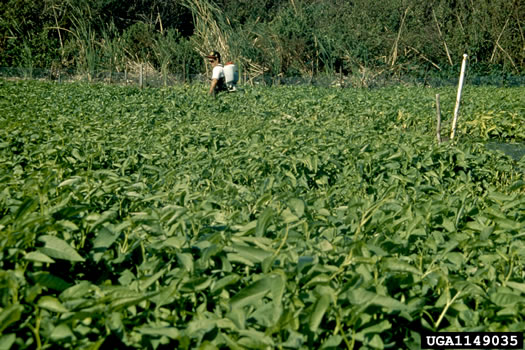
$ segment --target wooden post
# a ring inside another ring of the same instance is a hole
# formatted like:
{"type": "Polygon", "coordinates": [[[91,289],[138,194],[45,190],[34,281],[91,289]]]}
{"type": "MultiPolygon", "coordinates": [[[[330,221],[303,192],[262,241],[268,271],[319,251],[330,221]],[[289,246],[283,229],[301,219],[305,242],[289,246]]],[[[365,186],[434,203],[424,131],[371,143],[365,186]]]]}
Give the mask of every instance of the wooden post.
{"type": "Polygon", "coordinates": [[[311,74],[310,78],[309,85],[312,85],[313,84],[314,68],[314,62],[312,58],[311,69],[311,74]]]}
{"type": "Polygon", "coordinates": [[[437,132],[437,136],[438,144],[440,144],[442,142],[441,137],[441,119],[440,100],[440,95],[438,94],[436,94],[436,104],[437,122],[437,128],[436,126],[437,132]]]}
{"type": "Polygon", "coordinates": [[[186,58],[184,55],[183,60],[183,83],[186,83],[186,77],[187,79],[186,72],[187,74],[186,69],[186,58]]]}
{"type": "Polygon", "coordinates": [[[139,75],[139,85],[142,90],[143,87],[143,66],[144,65],[140,64],[139,75]]]}
{"type": "Polygon", "coordinates": [[[453,140],[455,135],[457,123],[457,121],[459,113],[460,102],[463,85],[465,72],[466,68],[466,63],[468,55],[464,54],[461,68],[460,77],[458,85],[457,97],[456,102],[454,113],[454,116],[452,124],[452,128],[450,138],[451,142],[453,140]]]}

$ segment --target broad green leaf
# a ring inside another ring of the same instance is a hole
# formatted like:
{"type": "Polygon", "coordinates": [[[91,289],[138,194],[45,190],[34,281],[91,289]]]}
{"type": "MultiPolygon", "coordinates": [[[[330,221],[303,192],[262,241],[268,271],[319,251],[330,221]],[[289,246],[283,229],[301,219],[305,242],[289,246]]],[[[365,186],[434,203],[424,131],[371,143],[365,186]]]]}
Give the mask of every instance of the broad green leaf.
{"type": "Polygon", "coordinates": [[[509,201],[514,199],[514,196],[510,196],[499,192],[493,191],[489,191],[487,198],[497,202],[504,202],[509,201]]]}
{"type": "Polygon", "coordinates": [[[255,232],[258,222],[258,220],[254,220],[242,226],[235,226],[234,229],[235,227],[238,231],[237,235],[241,236],[253,234],[255,232]]]}
{"type": "Polygon", "coordinates": [[[169,237],[168,239],[164,240],[162,246],[165,247],[169,247],[174,248],[181,249],[186,242],[185,238],[183,237],[169,237]]]}
{"type": "Polygon", "coordinates": [[[137,293],[131,296],[122,297],[116,298],[111,303],[109,306],[110,309],[114,311],[131,306],[137,305],[143,301],[150,299],[151,297],[156,295],[159,292],[155,292],[146,294],[142,293],[137,293]]]}
{"type": "Polygon", "coordinates": [[[299,217],[293,214],[291,210],[288,208],[286,208],[281,214],[282,220],[283,218],[284,223],[288,224],[289,223],[295,222],[299,220],[299,217]]]}
{"type": "Polygon", "coordinates": [[[15,213],[15,221],[17,221],[21,219],[27,214],[32,211],[37,207],[38,203],[37,201],[32,198],[26,198],[22,203],[17,209],[15,213]]]}
{"type": "Polygon", "coordinates": [[[271,293],[273,301],[275,307],[279,307],[282,303],[283,298],[286,290],[286,275],[281,271],[280,273],[278,272],[272,275],[271,276],[271,293]]]}
{"type": "Polygon", "coordinates": [[[490,300],[495,304],[499,306],[514,306],[518,303],[525,303],[525,297],[523,297],[519,295],[509,293],[497,292],[490,295],[490,300]]]}
{"type": "MultiPolygon", "coordinates": [[[[288,339],[282,345],[288,348],[296,349],[300,349],[306,341],[305,336],[304,334],[298,332],[293,330],[294,329],[290,329],[288,339]]],[[[329,342],[329,340],[326,341],[329,342]]]]}
{"type": "Polygon", "coordinates": [[[499,218],[495,218],[494,221],[498,228],[500,228],[504,230],[515,230],[520,231],[520,230],[525,228],[525,223],[516,221],[510,219],[504,218],[506,219],[499,218]]]}
{"type": "Polygon", "coordinates": [[[50,336],[52,340],[65,340],[70,338],[74,338],[74,335],[69,325],[65,324],[66,323],[62,323],[53,328],[53,329],[50,336]]]}
{"type": "Polygon", "coordinates": [[[247,258],[239,254],[235,253],[228,253],[227,255],[227,259],[229,263],[238,263],[249,266],[250,267],[254,266],[255,264],[252,259],[247,258]]]}
{"type": "Polygon", "coordinates": [[[20,319],[22,314],[23,308],[23,306],[19,304],[14,304],[4,308],[0,313],[0,333],[2,332],[8,327],[12,324],[18,322],[20,319]]]}
{"type": "Polygon", "coordinates": [[[309,327],[312,332],[317,332],[319,326],[327,310],[330,305],[330,298],[327,294],[322,294],[317,300],[313,311],[310,317],[309,323],[309,327]]]}
{"type": "Polygon", "coordinates": [[[75,177],[68,179],[61,182],[58,186],[58,188],[64,187],[66,186],[70,186],[77,183],[81,181],[81,178],[79,177],[75,177]]]}
{"type": "Polygon", "coordinates": [[[176,256],[179,263],[185,270],[191,273],[193,272],[194,266],[194,262],[193,258],[191,254],[185,253],[177,253],[176,256]]]}
{"type": "Polygon", "coordinates": [[[122,271],[119,276],[118,281],[122,286],[128,286],[132,284],[136,279],[135,275],[129,269],[125,269],[127,270],[122,271]]]}
{"type": "Polygon", "coordinates": [[[157,281],[164,275],[166,271],[163,269],[156,273],[144,279],[140,280],[139,284],[139,288],[142,292],[143,291],[147,290],[151,285],[157,281]]]}
{"type": "Polygon", "coordinates": [[[374,348],[378,349],[382,349],[384,348],[384,344],[380,336],[376,334],[372,338],[368,343],[368,345],[374,348]]]}
{"type": "Polygon", "coordinates": [[[320,348],[321,350],[324,349],[338,349],[343,341],[343,337],[339,335],[331,335],[327,340],[323,342],[322,346],[320,348]]]}
{"type": "Polygon", "coordinates": [[[316,256],[302,256],[300,257],[299,257],[297,265],[297,272],[301,272],[307,267],[314,265],[318,260],[316,256]]]}
{"type": "Polygon", "coordinates": [[[507,286],[524,294],[525,294],[525,283],[521,283],[510,281],[509,281],[505,283],[507,286]]]}
{"type": "Polygon", "coordinates": [[[421,273],[418,269],[406,262],[396,258],[383,258],[382,261],[382,267],[387,270],[391,271],[402,272],[406,272],[413,273],[418,275],[422,274],[421,273]]]}
{"type": "Polygon", "coordinates": [[[254,320],[259,326],[266,327],[272,327],[276,325],[282,313],[282,307],[276,307],[273,302],[268,302],[258,307],[251,313],[248,316],[250,320],[254,320]]]}
{"type": "Polygon", "coordinates": [[[268,348],[266,347],[274,348],[275,344],[271,337],[262,332],[254,330],[240,330],[239,332],[240,338],[238,344],[246,348],[268,348]]]}
{"type": "Polygon", "coordinates": [[[171,339],[178,339],[180,336],[180,332],[177,328],[171,327],[149,327],[146,326],[136,329],[142,334],[153,336],[159,336],[157,337],[165,336],[171,339]]]}
{"type": "Polygon", "coordinates": [[[0,336],[0,349],[3,350],[10,350],[16,340],[16,335],[13,333],[9,333],[11,334],[7,334],[0,336]]]}
{"type": "Polygon", "coordinates": [[[367,327],[361,330],[360,330],[358,334],[362,335],[375,334],[380,334],[392,328],[392,324],[387,320],[385,320],[371,326],[367,326],[367,327]]]}
{"type": "Polygon", "coordinates": [[[207,319],[203,319],[199,320],[195,319],[188,324],[186,330],[186,334],[193,338],[197,338],[202,336],[213,329],[217,326],[217,320],[207,319]]]}
{"type": "Polygon", "coordinates": [[[90,214],[86,219],[88,221],[92,222],[91,226],[91,230],[93,230],[102,224],[115,219],[117,216],[117,212],[113,210],[109,210],[102,213],[103,214],[94,213],[90,214]]]}
{"type": "Polygon", "coordinates": [[[199,276],[190,279],[181,286],[181,291],[188,292],[192,293],[195,292],[207,289],[212,283],[212,279],[208,276],[199,276]]]}
{"type": "Polygon", "coordinates": [[[93,259],[95,262],[99,262],[103,255],[106,250],[118,239],[119,235],[108,228],[104,226],[99,230],[95,239],[93,243],[93,247],[91,251],[93,254],[93,259]]]}
{"type": "Polygon", "coordinates": [[[395,299],[389,296],[380,295],[373,292],[368,291],[362,288],[358,288],[349,292],[349,298],[352,303],[356,305],[360,305],[369,304],[380,306],[385,308],[390,311],[402,311],[406,309],[406,305],[395,299]]]}
{"type": "Polygon", "coordinates": [[[93,250],[96,250],[102,248],[106,249],[110,247],[116,240],[118,237],[118,235],[107,227],[102,227],[98,232],[96,237],[93,243],[93,250]]]}
{"type": "Polygon", "coordinates": [[[123,322],[123,314],[119,312],[112,312],[109,316],[106,324],[110,330],[117,332],[123,331],[124,327],[123,322]]]}
{"type": "Polygon", "coordinates": [[[47,272],[42,271],[34,274],[33,273],[33,277],[36,283],[44,287],[58,291],[62,292],[72,286],[61,278],[47,272]]]}
{"type": "Polygon", "coordinates": [[[265,233],[268,226],[269,226],[270,222],[274,215],[274,211],[271,207],[267,207],[261,214],[257,220],[255,231],[255,236],[259,237],[264,236],[265,233]]]}
{"type": "Polygon", "coordinates": [[[79,227],[74,223],[68,220],[61,220],[56,223],[61,226],[61,227],[70,231],[78,231],[79,229],[79,227]]]}
{"type": "Polygon", "coordinates": [[[320,284],[322,285],[325,284],[330,283],[331,279],[332,280],[331,276],[330,276],[326,274],[318,274],[320,275],[316,275],[312,278],[305,284],[305,287],[309,287],[320,284]]]}
{"type": "Polygon", "coordinates": [[[270,292],[272,285],[272,277],[264,277],[244,288],[231,298],[229,303],[232,308],[241,308],[245,306],[260,300],[267,294],[270,292]]]}
{"type": "Polygon", "coordinates": [[[456,228],[454,224],[450,219],[446,218],[445,218],[443,222],[443,227],[449,232],[455,232],[456,230],[456,228]]]}
{"type": "Polygon", "coordinates": [[[75,249],[71,247],[68,243],[61,239],[55,236],[43,235],[37,239],[45,243],[44,247],[39,248],[40,252],[49,256],[53,258],[71,261],[76,262],[82,262],[85,260],[78,253],[75,249]]]}
{"type": "Polygon", "coordinates": [[[292,210],[295,215],[299,218],[300,218],[304,215],[305,207],[304,201],[300,199],[296,198],[289,200],[289,206],[292,210]]]}
{"type": "Polygon", "coordinates": [[[463,263],[464,261],[464,257],[462,254],[455,252],[450,252],[445,255],[445,257],[446,259],[455,265],[459,268],[463,263]]]}
{"type": "Polygon", "coordinates": [[[36,262],[47,263],[53,263],[55,262],[53,259],[46,255],[40,252],[38,252],[34,251],[36,252],[31,252],[25,255],[24,258],[24,259],[36,262]]]}
{"type": "Polygon", "coordinates": [[[238,282],[240,278],[240,276],[236,274],[230,274],[220,279],[215,281],[212,283],[211,292],[214,293],[223,289],[227,286],[238,282]]]}
{"type": "Polygon", "coordinates": [[[60,294],[59,298],[63,301],[82,298],[83,297],[87,294],[90,293],[91,283],[87,281],[81,281],[81,282],[66,289],[60,294]]]}
{"type": "Polygon", "coordinates": [[[254,263],[260,263],[266,258],[272,255],[272,253],[268,251],[259,248],[253,247],[246,245],[235,244],[231,246],[233,247],[238,255],[254,263]]]}
{"type": "Polygon", "coordinates": [[[502,309],[497,312],[497,316],[504,317],[511,317],[518,316],[519,312],[515,305],[513,304],[511,304],[511,306],[506,307],[502,309]]]}
{"type": "Polygon", "coordinates": [[[57,299],[53,297],[49,296],[42,296],[39,300],[37,305],[41,308],[54,312],[59,313],[66,313],[70,311],[57,299]]]}
{"type": "Polygon", "coordinates": [[[469,221],[471,222],[467,222],[465,226],[470,229],[481,232],[482,232],[489,226],[486,226],[476,221],[469,221]]]}

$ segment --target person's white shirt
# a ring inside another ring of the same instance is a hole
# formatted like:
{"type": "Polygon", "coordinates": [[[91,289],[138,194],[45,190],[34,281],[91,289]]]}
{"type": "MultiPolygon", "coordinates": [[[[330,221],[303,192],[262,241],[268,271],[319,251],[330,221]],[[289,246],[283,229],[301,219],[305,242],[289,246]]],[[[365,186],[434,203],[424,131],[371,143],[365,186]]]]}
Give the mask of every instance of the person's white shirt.
{"type": "Polygon", "coordinates": [[[212,79],[216,79],[219,80],[222,78],[224,79],[225,77],[224,72],[224,68],[222,64],[219,64],[213,68],[212,75],[212,79]]]}

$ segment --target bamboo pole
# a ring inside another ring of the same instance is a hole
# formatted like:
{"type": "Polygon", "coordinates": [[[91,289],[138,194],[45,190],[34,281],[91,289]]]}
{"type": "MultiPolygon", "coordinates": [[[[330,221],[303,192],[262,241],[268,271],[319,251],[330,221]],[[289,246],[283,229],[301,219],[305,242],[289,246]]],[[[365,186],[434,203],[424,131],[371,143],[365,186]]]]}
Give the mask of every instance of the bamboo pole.
{"type": "Polygon", "coordinates": [[[510,16],[509,16],[506,21],[494,45],[493,51],[490,60],[490,62],[493,63],[495,56],[495,54],[499,45],[499,41],[501,38],[507,26],[510,19],[510,16]]]}
{"type": "Polygon", "coordinates": [[[436,126],[437,132],[437,136],[438,144],[440,144],[442,142],[441,137],[441,118],[440,99],[440,95],[438,94],[436,94],[436,104],[437,122],[437,128],[436,126]]]}
{"type": "Polygon", "coordinates": [[[453,64],[448,48],[447,44],[442,34],[437,17],[433,8],[432,9],[433,17],[435,21],[439,36],[442,39],[447,57],[450,64],[452,66],[453,64]]]}
{"type": "Polygon", "coordinates": [[[466,64],[468,55],[464,53],[461,69],[459,81],[455,108],[454,111],[454,116],[452,124],[452,128],[450,138],[451,142],[453,140],[455,135],[457,123],[459,112],[460,102],[463,85],[464,81],[464,77],[466,68],[466,64]]]}
{"type": "Polygon", "coordinates": [[[392,50],[391,66],[394,66],[397,59],[398,53],[398,45],[401,38],[401,35],[406,17],[409,10],[409,7],[407,7],[401,19],[400,27],[394,44],[392,50]]]}
{"type": "Polygon", "coordinates": [[[440,69],[439,65],[432,61],[424,55],[418,50],[416,48],[408,46],[410,47],[407,47],[411,50],[412,50],[418,54],[424,60],[428,62],[433,65],[433,66],[439,70],[441,70],[441,67],[440,69]]]}
{"type": "Polygon", "coordinates": [[[52,7],[57,31],[59,38],[60,48],[61,48],[60,52],[62,64],[64,63],[64,47],[60,29],[59,26],[56,10],[55,6],[53,5],[52,7]]]}
{"type": "Polygon", "coordinates": [[[296,5],[294,1],[295,0],[291,0],[291,3],[295,13],[295,15],[298,15],[298,13],[296,5]]]}

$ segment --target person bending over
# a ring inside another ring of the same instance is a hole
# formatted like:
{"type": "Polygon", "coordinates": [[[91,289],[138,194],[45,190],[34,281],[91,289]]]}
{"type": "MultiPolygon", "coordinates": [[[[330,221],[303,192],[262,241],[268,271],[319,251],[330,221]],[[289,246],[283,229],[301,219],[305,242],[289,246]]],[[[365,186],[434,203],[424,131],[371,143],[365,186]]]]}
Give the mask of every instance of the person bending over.
{"type": "Polygon", "coordinates": [[[212,67],[212,78],[210,87],[209,91],[209,95],[215,96],[219,92],[223,91],[227,91],[227,88],[225,80],[224,68],[221,62],[221,56],[217,51],[213,51],[208,55],[206,57],[208,60],[212,67]]]}

